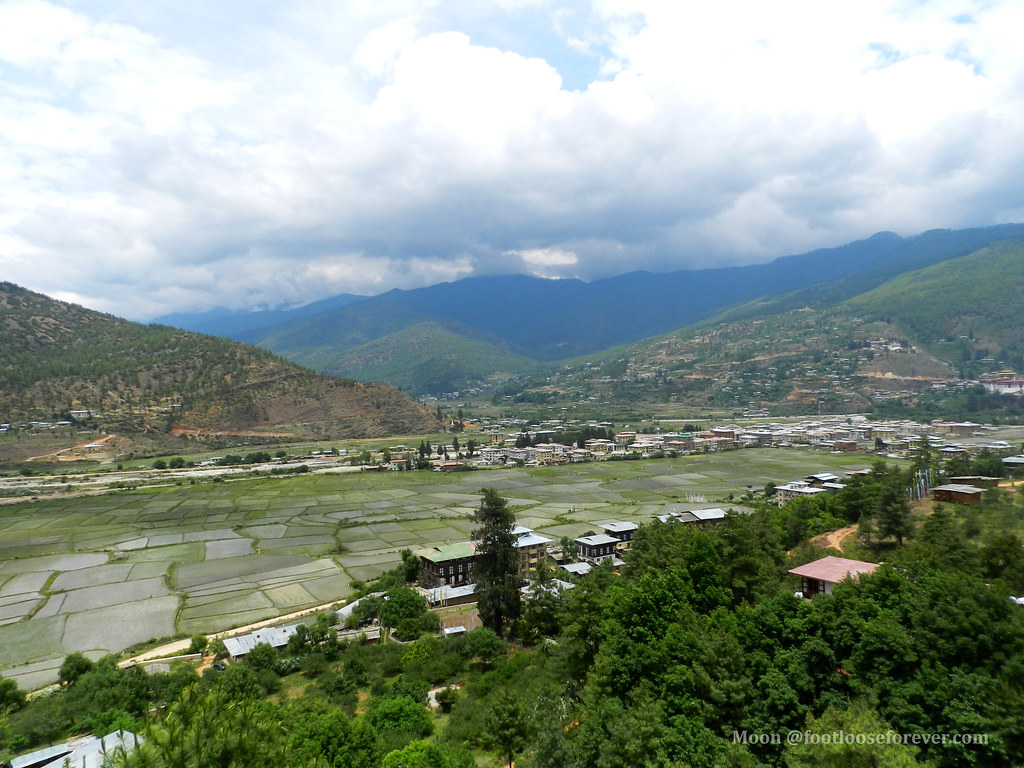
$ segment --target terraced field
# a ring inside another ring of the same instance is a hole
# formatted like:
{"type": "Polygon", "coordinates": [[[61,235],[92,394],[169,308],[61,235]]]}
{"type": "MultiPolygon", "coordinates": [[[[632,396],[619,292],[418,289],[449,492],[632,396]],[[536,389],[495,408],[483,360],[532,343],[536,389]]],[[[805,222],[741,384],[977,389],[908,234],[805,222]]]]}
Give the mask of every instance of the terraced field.
{"type": "Polygon", "coordinates": [[[551,537],[578,536],[603,521],[616,519],[646,522],[664,511],[728,505],[727,496],[815,473],[866,467],[865,457],[762,449],[657,461],[593,463],[563,467],[442,474],[424,472],[333,474],[204,483],[83,498],[27,502],[0,508],[0,670],[27,689],[49,682],[66,653],[79,650],[95,658],[151,639],[221,630],[347,597],[353,580],[371,579],[400,560],[399,550],[467,539],[473,526],[470,517],[483,487],[496,487],[516,510],[518,521],[551,537]]]}

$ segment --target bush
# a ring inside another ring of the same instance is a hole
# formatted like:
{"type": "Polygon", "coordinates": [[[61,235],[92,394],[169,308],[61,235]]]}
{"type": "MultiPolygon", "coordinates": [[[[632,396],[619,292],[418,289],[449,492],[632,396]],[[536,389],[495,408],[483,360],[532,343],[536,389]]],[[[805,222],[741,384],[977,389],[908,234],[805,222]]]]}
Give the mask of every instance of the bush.
{"type": "Polygon", "coordinates": [[[406,696],[400,696],[392,698],[381,699],[366,715],[369,722],[380,732],[402,732],[414,734],[423,737],[429,735],[433,729],[432,717],[423,705],[406,696]]]}
{"type": "Polygon", "coordinates": [[[392,686],[391,693],[392,697],[405,697],[413,700],[420,704],[426,703],[430,686],[428,682],[423,680],[406,677],[405,675],[400,675],[394,682],[392,686]]]}
{"type": "Polygon", "coordinates": [[[250,650],[245,656],[243,662],[245,666],[255,670],[274,670],[278,661],[278,654],[275,648],[267,643],[259,643],[250,650]]]}
{"type": "Polygon", "coordinates": [[[440,690],[435,693],[435,699],[442,712],[446,713],[450,713],[454,705],[458,698],[458,694],[457,690],[451,687],[447,687],[440,690]]]}

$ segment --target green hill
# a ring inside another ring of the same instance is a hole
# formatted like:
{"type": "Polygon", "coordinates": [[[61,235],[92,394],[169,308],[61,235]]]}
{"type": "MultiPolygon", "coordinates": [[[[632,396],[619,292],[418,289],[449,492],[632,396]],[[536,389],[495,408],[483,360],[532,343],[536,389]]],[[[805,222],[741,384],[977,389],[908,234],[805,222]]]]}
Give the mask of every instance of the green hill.
{"type": "Polygon", "coordinates": [[[145,326],[49,298],[8,283],[0,283],[0,422],[53,421],[69,418],[72,411],[90,411],[89,421],[107,429],[206,432],[238,434],[257,432],[304,435],[369,436],[428,431],[437,427],[433,413],[389,385],[360,383],[317,374],[254,347],[162,326],[145,326]]]}
{"type": "Polygon", "coordinates": [[[854,310],[888,320],[902,328],[913,339],[947,360],[967,364],[991,358],[1017,369],[1024,369],[1024,329],[1021,325],[1020,310],[1024,303],[1024,243],[1006,242],[988,247],[966,256],[902,275],[848,302],[854,310]]]}
{"type": "Polygon", "coordinates": [[[436,322],[423,322],[352,349],[335,351],[333,355],[334,362],[325,364],[322,369],[325,373],[387,381],[415,394],[455,391],[482,384],[496,375],[524,372],[537,364],[528,358],[508,352],[499,345],[461,335],[436,322]]]}

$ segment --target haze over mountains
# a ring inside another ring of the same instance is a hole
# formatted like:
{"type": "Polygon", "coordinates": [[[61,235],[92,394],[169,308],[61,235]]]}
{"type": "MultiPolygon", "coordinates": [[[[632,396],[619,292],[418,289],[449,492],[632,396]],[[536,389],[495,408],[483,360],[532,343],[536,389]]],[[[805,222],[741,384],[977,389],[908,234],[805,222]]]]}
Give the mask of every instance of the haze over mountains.
{"type": "Polygon", "coordinates": [[[897,276],[971,254],[999,241],[1024,241],[1024,225],[1014,224],[966,230],[933,230],[911,238],[883,232],[865,240],[751,266],[658,274],[639,271],[588,283],[577,280],[550,280],[525,276],[479,277],[408,291],[395,290],[370,298],[339,297],[295,310],[236,314],[227,319],[182,315],[160,320],[205,333],[221,334],[268,349],[288,359],[321,372],[367,380],[382,379],[416,393],[436,393],[463,388],[496,376],[519,374],[704,322],[723,313],[722,320],[780,313],[806,305],[827,308],[878,288],[897,276]]]}

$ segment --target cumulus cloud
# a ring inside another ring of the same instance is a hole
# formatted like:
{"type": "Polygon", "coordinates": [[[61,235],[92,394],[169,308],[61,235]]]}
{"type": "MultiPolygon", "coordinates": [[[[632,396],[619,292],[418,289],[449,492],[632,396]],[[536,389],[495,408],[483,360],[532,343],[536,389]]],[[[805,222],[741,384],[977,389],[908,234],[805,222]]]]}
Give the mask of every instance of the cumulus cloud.
{"type": "Polygon", "coordinates": [[[590,279],[636,269],[662,270],[746,263],[863,237],[883,228],[903,232],[1019,220],[1024,210],[1019,137],[1024,119],[1024,56],[1013,37],[1024,21],[1024,7],[1012,0],[830,3],[797,0],[784,8],[752,0],[705,3],[658,0],[519,0],[496,4],[416,0],[276,3],[227,0],[178,15],[147,4],[100,0],[87,6],[37,0],[0,0],[0,261],[4,279],[140,320],[171,311],[302,303],[340,292],[373,293],[481,274],[510,272],[590,279]]]}

